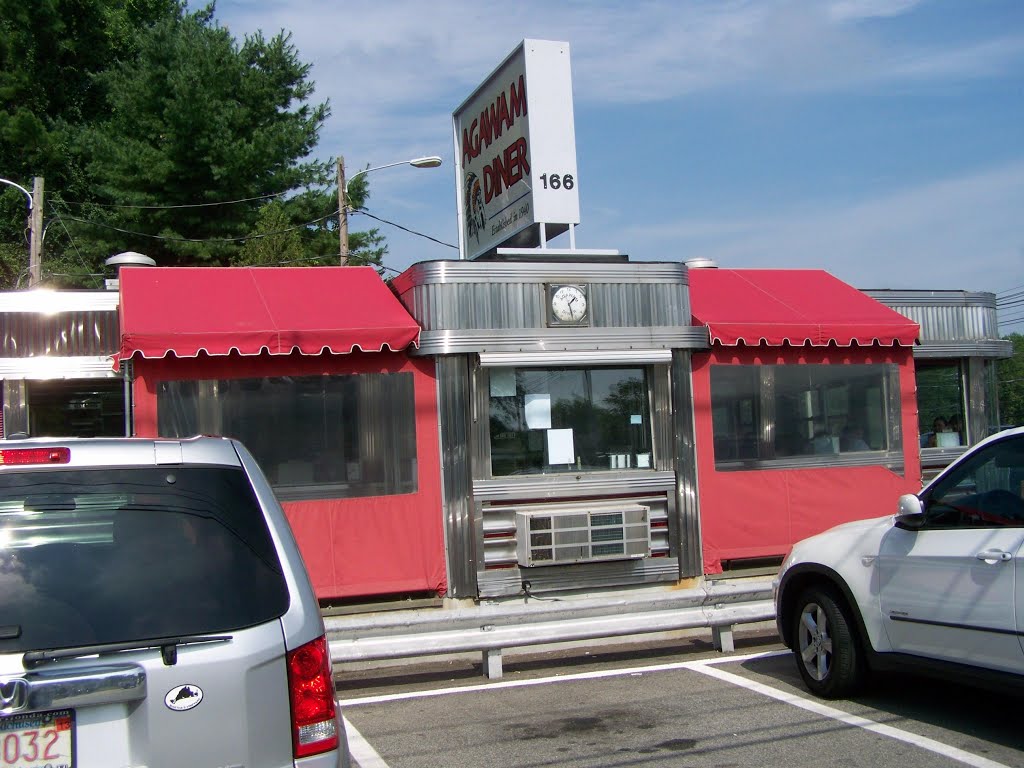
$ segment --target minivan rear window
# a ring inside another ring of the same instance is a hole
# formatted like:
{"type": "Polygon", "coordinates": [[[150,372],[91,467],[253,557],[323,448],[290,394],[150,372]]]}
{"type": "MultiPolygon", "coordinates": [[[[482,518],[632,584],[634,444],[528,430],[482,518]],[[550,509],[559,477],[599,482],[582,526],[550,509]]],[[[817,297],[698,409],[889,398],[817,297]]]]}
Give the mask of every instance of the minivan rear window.
{"type": "Polygon", "coordinates": [[[0,474],[0,653],[233,631],[276,619],[288,609],[287,585],[263,512],[242,469],[221,466],[8,470],[0,474]]]}

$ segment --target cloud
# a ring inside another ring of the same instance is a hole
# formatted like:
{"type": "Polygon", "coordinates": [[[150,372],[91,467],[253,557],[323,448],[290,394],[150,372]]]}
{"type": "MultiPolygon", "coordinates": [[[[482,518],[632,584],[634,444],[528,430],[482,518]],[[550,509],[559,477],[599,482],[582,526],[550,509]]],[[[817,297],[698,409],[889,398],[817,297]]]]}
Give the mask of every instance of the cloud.
{"type": "MultiPolygon", "coordinates": [[[[361,0],[218,0],[217,16],[239,39],[245,32],[289,30],[303,60],[312,63],[317,99],[329,98],[334,112],[321,134],[321,155],[344,154],[350,169],[433,153],[445,156],[444,169],[374,174],[371,207],[383,216],[450,241],[455,239],[451,113],[524,37],[564,40],[571,44],[576,108],[601,107],[627,115],[665,104],[683,114],[690,99],[726,98],[739,105],[767,98],[871,97],[914,92],[919,87],[1009,76],[1018,82],[1024,58],[1024,34],[1017,25],[966,7],[915,0],[568,0],[556,3],[533,0],[501,5],[472,0],[389,0],[385,2],[361,0]],[[972,16],[972,24],[962,24],[958,15],[972,16]]],[[[591,189],[579,236],[581,247],[619,245],[634,258],[662,260],[711,255],[723,266],[820,267],[859,287],[922,287],[996,290],[1019,283],[1024,270],[1024,238],[1019,211],[1024,210],[1024,161],[956,176],[931,168],[936,180],[913,187],[878,189],[872,197],[846,204],[780,200],[777,208],[719,217],[679,219],[666,226],[641,220],[631,229],[629,209],[591,189]]],[[[424,257],[449,258],[448,250],[385,228],[397,268],[424,257]]],[[[993,157],[972,151],[977,169],[993,157]]],[[[649,189],[650,196],[673,194],[671,189],[649,189]]],[[[645,126],[637,125],[636,140],[645,140],[645,126]]]]}
{"type": "Polygon", "coordinates": [[[712,219],[684,219],[662,227],[640,227],[619,236],[631,244],[631,253],[653,254],[671,252],[679,258],[711,257],[722,267],[823,268],[859,288],[969,289],[997,292],[1020,282],[1024,269],[1024,221],[1018,214],[1024,207],[1024,161],[1009,165],[937,181],[845,205],[797,204],[777,213],[712,219]]]}
{"type": "Polygon", "coordinates": [[[889,18],[903,15],[918,6],[922,4],[922,0],[838,0],[829,6],[828,13],[833,19],[840,21],[859,20],[877,18],[889,18]]]}
{"type": "Polygon", "coordinates": [[[238,37],[261,28],[266,35],[289,29],[302,59],[312,63],[318,99],[330,98],[334,111],[324,135],[326,146],[345,146],[358,155],[379,146],[389,158],[396,147],[417,137],[430,144],[450,143],[448,115],[524,37],[566,40],[572,47],[576,104],[629,104],[673,101],[698,93],[735,93],[737,89],[824,92],[877,87],[884,83],[958,76],[975,77],[999,74],[1024,54],[1024,36],[914,44],[885,37],[877,26],[916,13],[921,4],[912,0],[839,0],[829,4],[814,0],[698,0],[682,3],[672,0],[601,1],[552,3],[535,0],[497,6],[473,0],[449,0],[425,6],[418,0],[337,2],[333,0],[220,0],[216,16],[238,37]]]}

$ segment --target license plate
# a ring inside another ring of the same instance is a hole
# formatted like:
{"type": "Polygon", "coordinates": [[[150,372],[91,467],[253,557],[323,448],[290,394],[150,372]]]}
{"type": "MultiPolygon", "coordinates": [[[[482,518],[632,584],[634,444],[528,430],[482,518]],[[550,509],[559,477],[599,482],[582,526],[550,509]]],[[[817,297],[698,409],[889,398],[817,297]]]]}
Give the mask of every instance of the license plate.
{"type": "Polygon", "coordinates": [[[53,711],[0,716],[0,767],[10,768],[73,768],[74,729],[74,711],[69,709],[53,711]]]}

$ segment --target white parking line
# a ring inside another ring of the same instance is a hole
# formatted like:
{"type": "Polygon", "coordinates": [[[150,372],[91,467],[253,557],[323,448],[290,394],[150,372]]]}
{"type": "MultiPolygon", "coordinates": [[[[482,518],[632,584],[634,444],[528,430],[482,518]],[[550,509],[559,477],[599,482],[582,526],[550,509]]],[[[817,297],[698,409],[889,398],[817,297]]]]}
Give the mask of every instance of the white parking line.
{"type": "Polygon", "coordinates": [[[942,743],[933,739],[915,734],[848,713],[813,700],[775,689],[769,686],[717,668],[708,663],[696,662],[689,668],[695,671],[811,712],[820,716],[829,718],[897,740],[901,741],[976,768],[1011,768],[1003,764],[942,743]]]}
{"type": "MultiPolygon", "coordinates": [[[[876,722],[823,704],[816,700],[774,689],[769,686],[717,668],[721,664],[741,662],[791,654],[789,650],[781,650],[664,664],[596,671],[550,677],[505,681],[439,689],[345,699],[338,699],[339,706],[347,707],[414,699],[583,680],[608,678],[684,669],[693,671],[727,682],[830,719],[906,743],[976,768],[1012,768],[1006,765],[942,743],[936,740],[876,722]]],[[[346,726],[350,728],[350,744],[354,758],[357,750],[352,746],[351,734],[356,734],[360,750],[365,746],[367,759],[357,758],[360,768],[388,768],[386,764],[354,727],[349,726],[346,719],[346,726]]]]}
{"type": "MultiPolygon", "coordinates": [[[[635,675],[664,671],[687,669],[697,662],[689,661],[639,667],[621,668],[522,680],[509,680],[456,687],[399,693],[339,700],[340,706],[347,707],[465,693],[524,687],[554,683],[635,675]]],[[[764,658],[790,652],[786,651],[773,651],[742,656],[731,656],[700,663],[713,663],[738,662],[753,658],[764,658]]]]}
{"type": "Polygon", "coordinates": [[[350,755],[358,768],[390,768],[383,759],[347,718],[343,718],[348,741],[350,755]]]}

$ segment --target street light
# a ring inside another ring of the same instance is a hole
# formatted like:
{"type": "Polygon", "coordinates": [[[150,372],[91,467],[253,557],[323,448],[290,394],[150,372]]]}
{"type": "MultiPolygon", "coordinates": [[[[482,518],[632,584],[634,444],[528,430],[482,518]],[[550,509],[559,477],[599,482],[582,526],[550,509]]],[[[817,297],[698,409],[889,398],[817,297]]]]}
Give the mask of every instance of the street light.
{"type": "Polygon", "coordinates": [[[43,181],[42,177],[34,177],[34,183],[33,192],[31,193],[21,185],[9,180],[0,178],[0,182],[19,189],[28,199],[30,241],[29,246],[29,288],[33,287],[39,283],[41,278],[40,271],[42,236],[42,211],[43,181]]]}
{"type": "MultiPolygon", "coordinates": [[[[346,266],[349,252],[348,233],[348,219],[346,195],[346,185],[344,161],[343,155],[338,157],[337,164],[339,211],[340,259],[340,266],[346,266]]],[[[353,175],[353,179],[362,174],[387,168],[403,165],[409,165],[416,168],[435,168],[443,164],[440,156],[428,156],[413,159],[395,162],[359,170],[353,175]]]]}

